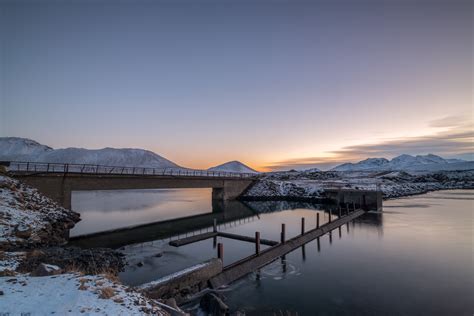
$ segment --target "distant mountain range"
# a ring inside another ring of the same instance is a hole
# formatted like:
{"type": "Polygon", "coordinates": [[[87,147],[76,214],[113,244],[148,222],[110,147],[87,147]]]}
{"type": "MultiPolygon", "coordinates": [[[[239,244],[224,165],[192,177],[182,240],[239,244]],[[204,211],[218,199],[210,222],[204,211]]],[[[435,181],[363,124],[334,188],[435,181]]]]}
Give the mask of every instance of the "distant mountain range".
{"type": "MultiPolygon", "coordinates": [[[[111,166],[141,167],[156,168],[165,168],[188,169],[177,164],[153,152],[144,149],[122,148],[118,149],[114,148],[92,149],[76,148],[54,149],[29,139],[14,137],[0,137],[0,161],[20,161],[77,164],[87,164],[111,166]]],[[[209,170],[214,171],[255,173],[258,172],[238,161],[232,161],[209,169],[209,170]]]]}
{"type": "Polygon", "coordinates": [[[461,170],[474,169],[474,161],[467,161],[459,159],[445,159],[439,156],[432,154],[412,156],[412,155],[403,154],[390,160],[383,158],[370,158],[354,163],[345,163],[335,167],[330,171],[377,171],[396,170],[419,171],[457,170],[461,170]]]}
{"type": "MultiPolygon", "coordinates": [[[[123,148],[119,149],[115,148],[92,149],[76,148],[54,149],[30,139],[11,137],[0,137],[0,161],[23,161],[57,163],[86,164],[94,164],[112,166],[120,166],[187,169],[153,152],[143,149],[123,148]]],[[[446,159],[433,154],[415,156],[403,154],[390,160],[383,158],[370,158],[354,163],[345,163],[335,167],[330,171],[385,171],[394,170],[417,171],[460,170],[474,169],[474,161],[467,161],[459,159],[446,159]]],[[[213,171],[249,173],[258,173],[257,171],[238,161],[232,161],[207,169],[213,171]]],[[[305,172],[319,172],[317,168],[305,170],[305,172]]]]}

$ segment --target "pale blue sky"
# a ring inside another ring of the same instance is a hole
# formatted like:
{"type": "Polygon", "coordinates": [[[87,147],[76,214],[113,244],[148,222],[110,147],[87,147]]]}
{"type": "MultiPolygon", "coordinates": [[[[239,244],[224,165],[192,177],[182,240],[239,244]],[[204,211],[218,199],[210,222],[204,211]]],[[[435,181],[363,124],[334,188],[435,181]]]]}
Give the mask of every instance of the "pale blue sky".
{"type": "Polygon", "coordinates": [[[182,165],[204,168],[229,160],[241,160],[256,168],[277,168],[284,165],[307,166],[357,159],[375,153],[363,146],[380,146],[377,155],[392,156],[399,152],[422,153],[432,152],[451,157],[473,152],[472,65],[472,1],[264,1],[254,2],[218,1],[67,1],[1,1],[1,107],[0,136],[17,136],[30,138],[54,147],[139,147],[152,150],[182,165]],[[429,144],[416,142],[425,137],[434,138],[429,144]],[[450,119],[449,125],[432,123],[450,119]],[[416,146],[402,147],[408,142],[414,142],[416,146]]]}

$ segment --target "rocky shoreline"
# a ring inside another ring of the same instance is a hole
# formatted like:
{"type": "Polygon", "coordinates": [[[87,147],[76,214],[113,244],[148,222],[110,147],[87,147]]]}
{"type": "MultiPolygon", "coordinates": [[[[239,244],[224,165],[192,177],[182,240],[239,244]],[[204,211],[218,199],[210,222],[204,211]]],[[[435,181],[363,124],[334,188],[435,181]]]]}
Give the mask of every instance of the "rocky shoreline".
{"type": "Polygon", "coordinates": [[[79,214],[61,207],[56,203],[38,192],[37,190],[5,175],[0,173],[0,250],[33,249],[39,247],[63,245],[67,242],[68,231],[81,219],[79,214]]]}
{"type": "Polygon", "coordinates": [[[425,193],[438,190],[461,189],[474,189],[474,170],[464,170],[462,171],[445,171],[432,173],[412,174],[402,171],[380,172],[337,172],[333,171],[323,172],[285,172],[262,175],[256,183],[246,191],[242,199],[250,201],[279,200],[290,201],[313,202],[319,203],[325,200],[324,189],[331,188],[371,190],[381,190],[385,199],[389,199],[425,193]]]}
{"type": "Polygon", "coordinates": [[[126,263],[123,254],[115,250],[105,248],[83,249],[76,247],[67,246],[68,231],[80,220],[80,215],[59,205],[36,190],[8,176],[4,171],[0,169],[0,294],[2,301],[2,312],[14,314],[37,312],[37,305],[42,304],[34,299],[38,296],[49,296],[52,289],[56,293],[59,288],[66,292],[55,297],[54,301],[48,301],[47,307],[42,307],[40,313],[51,313],[59,311],[71,314],[93,313],[106,315],[115,314],[169,315],[169,310],[178,315],[183,313],[180,310],[149,298],[120,283],[116,275],[123,270],[126,263]],[[23,298],[26,292],[28,301],[23,298]],[[77,300],[84,304],[76,304],[77,300]]]}

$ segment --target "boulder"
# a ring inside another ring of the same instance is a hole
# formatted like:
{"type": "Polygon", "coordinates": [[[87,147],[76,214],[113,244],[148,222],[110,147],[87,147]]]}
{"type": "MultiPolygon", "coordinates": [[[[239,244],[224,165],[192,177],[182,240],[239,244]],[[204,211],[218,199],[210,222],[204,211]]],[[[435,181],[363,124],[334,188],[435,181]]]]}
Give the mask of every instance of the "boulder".
{"type": "Polygon", "coordinates": [[[36,268],[36,269],[32,271],[30,275],[33,276],[44,276],[57,275],[62,273],[62,269],[59,267],[54,265],[42,263],[40,263],[36,268]]]}
{"type": "Polygon", "coordinates": [[[32,231],[30,227],[20,226],[18,226],[15,230],[15,236],[19,238],[26,239],[28,239],[31,235],[32,231]]]}

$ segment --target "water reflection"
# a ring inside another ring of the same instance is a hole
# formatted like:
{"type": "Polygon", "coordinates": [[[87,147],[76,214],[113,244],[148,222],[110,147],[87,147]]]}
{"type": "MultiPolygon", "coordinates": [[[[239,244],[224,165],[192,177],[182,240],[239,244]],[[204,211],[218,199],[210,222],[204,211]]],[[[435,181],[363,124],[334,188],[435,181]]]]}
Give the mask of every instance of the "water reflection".
{"type": "Polygon", "coordinates": [[[149,190],[114,190],[92,191],[72,191],[72,208],[81,214],[81,220],[74,228],[71,232],[71,236],[75,236],[103,231],[158,221],[168,220],[179,217],[208,213],[212,211],[211,198],[211,189],[154,189],[149,190]]]}

